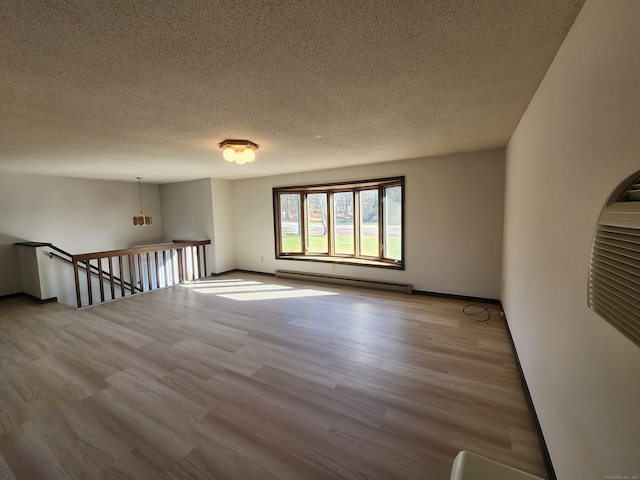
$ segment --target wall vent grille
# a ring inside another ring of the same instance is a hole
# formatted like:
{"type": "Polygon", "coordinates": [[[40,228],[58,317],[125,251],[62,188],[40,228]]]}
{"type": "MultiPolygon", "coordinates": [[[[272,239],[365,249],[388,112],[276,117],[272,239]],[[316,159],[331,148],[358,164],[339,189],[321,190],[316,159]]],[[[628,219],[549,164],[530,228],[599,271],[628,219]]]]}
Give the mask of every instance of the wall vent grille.
{"type": "Polygon", "coordinates": [[[618,187],[611,196],[600,215],[593,241],[589,274],[588,295],[588,303],[590,308],[640,346],[640,201],[640,179],[636,174],[618,187]]]}
{"type": "Polygon", "coordinates": [[[627,189],[621,197],[619,201],[640,201],[640,179],[638,179],[627,189]]]}
{"type": "Polygon", "coordinates": [[[640,229],[600,225],[597,230],[592,255],[589,289],[589,302],[590,308],[607,320],[640,345],[640,229]]]}

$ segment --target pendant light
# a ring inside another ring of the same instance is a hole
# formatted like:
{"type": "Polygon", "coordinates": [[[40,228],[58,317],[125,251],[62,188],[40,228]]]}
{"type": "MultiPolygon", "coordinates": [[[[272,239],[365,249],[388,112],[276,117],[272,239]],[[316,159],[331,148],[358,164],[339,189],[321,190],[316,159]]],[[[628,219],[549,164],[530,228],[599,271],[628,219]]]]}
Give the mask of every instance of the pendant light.
{"type": "Polygon", "coordinates": [[[140,213],[133,216],[133,222],[134,226],[148,226],[152,225],[152,219],[150,215],[146,215],[143,211],[142,202],[141,181],[142,177],[137,177],[139,186],[140,208],[140,213]]]}

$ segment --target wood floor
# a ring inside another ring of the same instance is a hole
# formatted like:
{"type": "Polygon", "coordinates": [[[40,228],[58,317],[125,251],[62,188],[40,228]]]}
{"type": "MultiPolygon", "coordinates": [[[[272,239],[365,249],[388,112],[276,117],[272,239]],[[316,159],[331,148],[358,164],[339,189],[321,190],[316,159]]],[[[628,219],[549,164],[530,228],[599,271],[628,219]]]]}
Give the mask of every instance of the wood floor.
{"type": "Polygon", "coordinates": [[[463,302],[415,295],[393,294],[301,284],[268,277],[236,274],[147,293],[77,311],[55,304],[37,305],[23,298],[0,302],[0,479],[296,479],[448,479],[454,457],[461,450],[470,450],[545,478],[543,462],[504,325],[499,317],[487,323],[475,323],[462,315],[463,302]]]}

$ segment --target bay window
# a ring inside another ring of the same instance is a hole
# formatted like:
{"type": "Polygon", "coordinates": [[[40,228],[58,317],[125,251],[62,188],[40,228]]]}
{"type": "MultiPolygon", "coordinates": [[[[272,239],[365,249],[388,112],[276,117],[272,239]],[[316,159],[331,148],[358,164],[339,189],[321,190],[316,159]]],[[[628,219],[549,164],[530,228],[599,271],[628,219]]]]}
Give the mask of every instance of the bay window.
{"type": "Polygon", "coordinates": [[[307,260],[365,265],[403,269],[404,177],[342,183],[273,188],[276,258],[281,259],[307,260]]]}

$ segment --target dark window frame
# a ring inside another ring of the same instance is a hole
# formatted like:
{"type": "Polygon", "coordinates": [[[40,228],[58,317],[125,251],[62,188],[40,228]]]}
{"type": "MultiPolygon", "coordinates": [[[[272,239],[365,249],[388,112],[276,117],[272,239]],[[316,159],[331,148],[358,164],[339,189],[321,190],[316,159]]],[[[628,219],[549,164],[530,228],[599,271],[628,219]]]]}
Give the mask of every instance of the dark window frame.
{"type": "Polygon", "coordinates": [[[272,188],[273,202],[275,254],[276,259],[287,260],[312,261],[330,263],[357,265],[404,270],[405,248],[404,242],[405,236],[405,176],[357,181],[282,187],[272,188]],[[360,251],[360,204],[359,193],[365,190],[377,190],[378,194],[378,256],[362,255],[360,251]],[[353,196],[354,254],[335,254],[335,217],[333,195],[342,192],[351,192],[353,196]],[[307,195],[324,193],[326,197],[328,253],[309,253],[308,224],[308,210],[307,195]],[[400,259],[394,259],[384,256],[385,226],[385,216],[386,189],[392,187],[401,187],[400,254],[400,259]],[[300,226],[301,252],[282,252],[281,220],[282,210],[279,197],[284,194],[294,194],[299,195],[299,202],[298,221],[300,226]]]}

